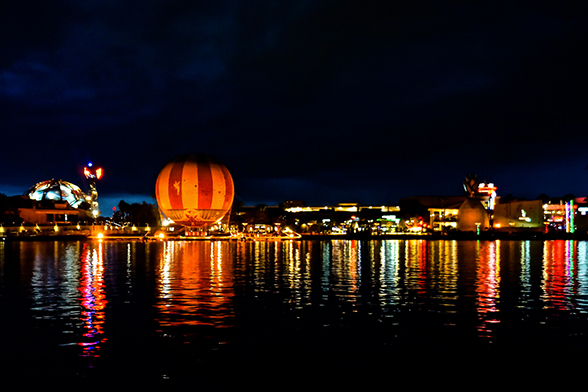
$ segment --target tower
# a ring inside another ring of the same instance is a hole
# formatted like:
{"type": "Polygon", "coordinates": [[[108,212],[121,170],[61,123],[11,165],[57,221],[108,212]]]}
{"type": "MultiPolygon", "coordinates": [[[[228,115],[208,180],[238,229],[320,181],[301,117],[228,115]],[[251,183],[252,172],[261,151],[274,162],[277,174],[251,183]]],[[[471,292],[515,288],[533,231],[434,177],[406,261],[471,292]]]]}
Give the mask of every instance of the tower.
{"type": "Polygon", "coordinates": [[[90,205],[90,210],[92,217],[96,218],[100,214],[98,200],[98,194],[96,186],[96,181],[101,179],[103,175],[103,168],[93,168],[93,164],[90,162],[84,169],[84,174],[89,183],[90,190],[89,195],[86,196],[86,200],[90,205]]]}

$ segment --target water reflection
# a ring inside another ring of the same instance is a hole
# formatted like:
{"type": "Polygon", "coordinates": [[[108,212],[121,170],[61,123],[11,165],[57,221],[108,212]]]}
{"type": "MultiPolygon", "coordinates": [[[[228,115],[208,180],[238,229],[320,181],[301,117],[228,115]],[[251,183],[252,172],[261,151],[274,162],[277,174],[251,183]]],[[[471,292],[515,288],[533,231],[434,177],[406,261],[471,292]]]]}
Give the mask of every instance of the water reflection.
{"type": "Polygon", "coordinates": [[[79,288],[80,296],[79,300],[83,308],[81,312],[81,319],[84,324],[85,333],[83,334],[84,340],[78,343],[83,349],[82,356],[95,357],[99,356],[99,351],[102,343],[106,341],[104,334],[105,312],[105,308],[108,301],[106,299],[106,288],[104,280],[104,244],[101,242],[94,246],[86,243],[83,247],[81,273],[79,288]]]}
{"type": "Polygon", "coordinates": [[[577,286],[577,241],[546,241],[544,246],[543,267],[543,277],[542,284],[544,308],[548,309],[563,310],[570,310],[575,308],[572,299],[576,294],[577,286]]]}
{"type": "Polygon", "coordinates": [[[31,293],[34,304],[32,308],[37,318],[46,319],[57,319],[61,317],[75,317],[79,315],[77,304],[78,297],[77,286],[79,275],[79,268],[80,250],[78,245],[62,246],[57,242],[53,243],[35,243],[31,254],[23,250],[22,255],[27,258],[32,258],[31,293]]]}
{"type": "Polygon", "coordinates": [[[437,308],[439,313],[454,314],[457,312],[457,302],[459,298],[459,291],[458,252],[457,241],[436,241],[430,243],[429,259],[430,259],[430,280],[429,287],[430,295],[439,305],[437,308]]]}
{"type": "Polygon", "coordinates": [[[424,240],[408,240],[406,243],[405,252],[406,284],[408,289],[417,293],[417,295],[422,296],[425,292],[427,287],[428,261],[429,242],[424,240]]]}
{"type": "Polygon", "coordinates": [[[361,242],[354,240],[337,240],[331,242],[332,248],[329,261],[330,265],[330,289],[337,298],[347,302],[353,303],[357,301],[359,293],[361,274],[361,242]]]}
{"type": "Polygon", "coordinates": [[[577,248],[577,263],[578,269],[577,278],[578,282],[577,287],[577,295],[576,295],[579,311],[583,313],[588,313],[588,242],[583,241],[578,243],[577,248]]]}
{"type": "Polygon", "coordinates": [[[531,295],[532,293],[531,268],[531,241],[522,241],[520,244],[520,271],[519,280],[520,288],[519,307],[528,307],[529,302],[532,301],[531,295]]]}
{"type": "Polygon", "coordinates": [[[476,244],[477,272],[476,290],[477,296],[477,310],[479,323],[477,327],[480,337],[492,339],[492,325],[501,322],[496,314],[499,310],[497,304],[500,297],[500,240],[482,243],[478,240],[476,244]]]}
{"type": "Polygon", "coordinates": [[[379,243],[380,247],[379,257],[380,265],[379,274],[373,277],[380,281],[379,285],[378,296],[380,305],[399,305],[401,298],[401,290],[399,285],[401,279],[399,263],[400,250],[399,241],[384,241],[379,243]]]}
{"type": "Polygon", "coordinates": [[[229,251],[229,243],[220,241],[200,242],[189,242],[169,241],[164,243],[159,261],[158,272],[158,296],[159,300],[156,305],[160,313],[159,323],[163,326],[186,325],[205,325],[219,327],[231,326],[233,314],[232,305],[234,276],[229,251]]]}
{"type": "MultiPolygon", "coordinates": [[[[10,350],[17,351],[30,338],[30,355],[60,349],[95,365],[120,353],[139,356],[153,351],[152,358],[176,361],[166,371],[189,359],[187,368],[220,354],[219,343],[241,343],[222,345],[254,350],[264,344],[272,354],[289,355],[271,351],[273,347],[288,347],[300,344],[300,352],[313,357],[315,347],[328,347],[345,356],[349,345],[356,344],[369,355],[415,343],[422,350],[443,340],[450,346],[474,342],[485,347],[507,346],[520,338],[540,347],[546,339],[558,340],[553,344],[588,347],[586,331],[588,308],[588,241],[517,241],[335,240],[327,241],[228,242],[224,241],[133,243],[96,242],[80,243],[42,242],[0,245],[0,305],[6,310],[2,317],[28,322],[27,328],[1,326],[3,331],[23,334],[10,350]],[[288,346],[283,341],[298,336],[299,340],[288,346]]],[[[9,344],[13,336],[0,334],[3,348],[9,344]]]]}
{"type": "Polygon", "coordinates": [[[298,241],[287,241],[275,245],[276,253],[275,261],[280,260],[278,255],[282,253],[284,261],[284,279],[285,287],[290,293],[288,301],[294,306],[295,310],[311,303],[312,286],[311,275],[310,276],[311,267],[310,263],[311,259],[309,251],[306,246],[310,244],[304,244],[298,241]]]}
{"type": "Polygon", "coordinates": [[[31,307],[33,317],[44,325],[43,329],[46,333],[57,332],[58,334],[50,339],[60,346],[76,345],[82,348],[80,355],[86,357],[98,357],[101,344],[106,341],[104,331],[106,298],[104,276],[103,245],[53,242],[35,242],[20,247],[20,252],[22,273],[26,275],[30,272],[30,283],[31,307]]]}

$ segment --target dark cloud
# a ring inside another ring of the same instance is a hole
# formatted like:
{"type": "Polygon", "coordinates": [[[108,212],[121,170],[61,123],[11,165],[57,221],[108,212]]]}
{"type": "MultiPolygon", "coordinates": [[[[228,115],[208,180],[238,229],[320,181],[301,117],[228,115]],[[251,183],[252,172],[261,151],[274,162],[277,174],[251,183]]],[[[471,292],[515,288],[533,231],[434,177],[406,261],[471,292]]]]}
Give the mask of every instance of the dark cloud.
{"type": "Polygon", "coordinates": [[[0,193],[55,176],[80,183],[79,167],[92,159],[107,169],[100,195],[133,194],[150,197],[158,171],[171,157],[188,152],[209,153],[225,162],[235,177],[237,196],[247,203],[303,199],[312,204],[353,200],[365,203],[395,203],[399,197],[420,193],[459,194],[464,173],[474,172],[499,186],[499,192],[518,194],[586,192],[581,184],[588,158],[578,140],[587,130],[582,98],[586,87],[584,48],[587,42],[587,15],[571,4],[539,2],[438,2],[340,1],[254,2],[134,1],[64,1],[46,2],[27,0],[0,5],[0,109],[2,141],[0,193]]]}

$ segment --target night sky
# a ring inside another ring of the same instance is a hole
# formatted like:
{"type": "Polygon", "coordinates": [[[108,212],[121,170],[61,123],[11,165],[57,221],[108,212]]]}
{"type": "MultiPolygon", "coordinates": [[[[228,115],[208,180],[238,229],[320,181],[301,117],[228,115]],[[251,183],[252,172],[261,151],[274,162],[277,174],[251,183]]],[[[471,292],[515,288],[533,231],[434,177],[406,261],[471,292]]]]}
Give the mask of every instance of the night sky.
{"type": "Polygon", "coordinates": [[[499,196],[535,198],[541,194],[588,196],[587,117],[588,15],[578,2],[554,1],[322,1],[66,0],[39,1],[19,0],[0,4],[0,194],[20,194],[38,181],[54,178],[73,182],[87,190],[81,170],[89,160],[105,169],[105,177],[98,187],[103,212],[120,201],[152,203],[156,176],[167,161],[182,153],[209,153],[224,162],[233,175],[237,200],[249,205],[264,203],[272,206],[286,200],[303,200],[309,205],[357,202],[367,205],[397,204],[401,197],[416,195],[461,195],[463,179],[469,172],[497,186],[499,196]]]}

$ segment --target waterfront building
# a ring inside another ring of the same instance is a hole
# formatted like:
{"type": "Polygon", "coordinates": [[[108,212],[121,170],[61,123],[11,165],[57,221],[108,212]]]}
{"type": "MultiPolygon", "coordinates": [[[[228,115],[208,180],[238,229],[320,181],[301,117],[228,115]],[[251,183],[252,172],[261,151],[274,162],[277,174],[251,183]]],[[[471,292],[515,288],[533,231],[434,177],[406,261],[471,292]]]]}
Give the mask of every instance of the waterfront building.
{"type": "Polygon", "coordinates": [[[421,227],[435,231],[448,231],[457,229],[457,220],[459,208],[466,198],[465,196],[454,196],[432,195],[424,196],[411,196],[400,199],[399,207],[401,216],[408,226],[414,227],[414,223],[421,221],[421,227]]]}
{"type": "Polygon", "coordinates": [[[585,232],[586,230],[586,202],[585,198],[556,199],[548,199],[542,206],[544,214],[544,225],[546,231],[551,232],[560,232],[575,233],[579,223],[579,229],[585,232]],[[581,206],[582,213],[578,217],[578,211],[581,206]]]}
{"type": "Polygon", "coordinates": [[[86,221],[91,218],[87,211],[82,209],[73,207],[64,201],[38,201],[24,197],[16,203],[19,215],[25,225],[51,225],[60,224],[60,225],[76,223],[80,221],[86,221]]]}
{"type": "Polygon", "coordinates": [[[488,230],[490,226],[490,220],[488,212],[479,199],[475,198],[467,198],[462,204],[459,209],[457,219],[457,230],[462,231],[479,232],[484,230],[488,230]]]}
{"type": "Polygon", "coordinates": [[[289,206],[285,208],[286,212],[293,214],[295,223],[301,232],[313,232],[342,234],[364,232],[362,233],[379,234],[393,233],[399,231],[400,221],[399,213],[401,207],[388,205],[366,206],[356,202],[335,204],[334,205],[318,206],[289,206]]]}
{"type": "Polygon", "coordinates": [[[532,231],[539,232],[563,233],[588,232],[588,206],[585,198],[547,198],[544,200],[499,200],[495,208],[493,215],[493,227],[495,231],[502,232],[528,232],[532,231]]]}
{"type": "Polygon", "coordinates": [[[287,201],[277,206],[258,205],[254,206],[242,206],[231,213],[231,228],[242,232],[259,233],[264,234],[282,230],[287,227],[299,233],[318,234],[338,234],[359,233],[382,234],[400,231],[401,221],[399,214],[400,210],[398,206],[385,205],[369,206],[358,203],[341,203],[334,205],[308,206],[302,201],[287,201]]]}
{"type": "Polygon", "coordinates": [[[40,231],[43,226],[69,225],[92,220],[91,207],[86,196],[79,187],[72,183],[66,181],[53,179],[40,182],[31,187],[22,195],[7,197],[4,202],[6,211],[12,211],[14,216],[11,222],[6,222],[11,225],[31,226],[40,231]]]}
{"type": "Polygon", "coordinates": [[[519,200],[512,200],[514,201],[500,202],[495,206],[493,217],[493,226],[494,230],[501,232],[530,231],[543,231],[545,227],[544,223],[545,215],[544,207],[541,200],[533,200],[529,201],[519,200]]]}

